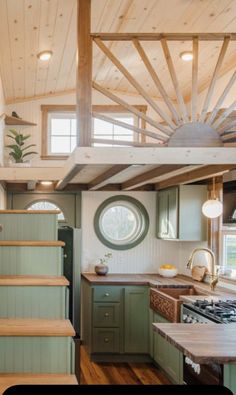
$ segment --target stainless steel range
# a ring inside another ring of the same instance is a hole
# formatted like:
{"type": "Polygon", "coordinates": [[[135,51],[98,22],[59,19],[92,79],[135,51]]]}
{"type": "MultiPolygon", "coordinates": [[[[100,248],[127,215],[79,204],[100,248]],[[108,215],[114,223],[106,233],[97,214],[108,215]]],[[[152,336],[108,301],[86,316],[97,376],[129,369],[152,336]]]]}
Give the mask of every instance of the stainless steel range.
{"type": "MultiPolygon", "coordinates": [[[[197,300],[191,303],[183,303],[182,308],[182,313],[181,322],[188,324],[201,323],[205,324],[209,323],[228,324],[236,322],[236,300],[215,300],[197,300]]],[[[189,358],[185,357],[183,364],[183,370],[184,382],[187,384],[207,384],[222,385],[224,381],[224,370],[223,365],[214,363],[208,364],[201,364],[201,365],[193,363],[189,358]]]]}
{"type": "Polygon", "coordinates": [[[224,301],[220,300],[197,300],[191,303],[184,303],[182,309],[182,322],[187,323],[205,323],[209,322],[222,323],[227,324],[236,322],[236,300],[228,300],[224,301]]]}

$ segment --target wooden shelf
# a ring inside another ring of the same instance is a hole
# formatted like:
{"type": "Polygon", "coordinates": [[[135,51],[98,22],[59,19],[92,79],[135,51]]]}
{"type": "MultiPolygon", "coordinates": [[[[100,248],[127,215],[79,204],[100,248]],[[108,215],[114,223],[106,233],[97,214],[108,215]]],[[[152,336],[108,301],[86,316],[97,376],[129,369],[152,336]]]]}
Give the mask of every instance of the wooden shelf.
{"type": "Polygon", "coordinates": [[[8,241],[10,240],[3,241],[5,240],[1,240],[0,242],[0,246],[26,246],[37,247],[41,246],[56,247],[61,247],[65,246],[65,243],[61,241],[36,241],[12,240],[8,241]]]}
{"type": "Polygon", "coordinates": [[[7,115],[5,117],[5,124],[8,125],[13,125],[11,126],[15,125],[30,126],[35,126],[38,124],[30,122],[29,122],[20,118],[15,117],[7,115]]]}

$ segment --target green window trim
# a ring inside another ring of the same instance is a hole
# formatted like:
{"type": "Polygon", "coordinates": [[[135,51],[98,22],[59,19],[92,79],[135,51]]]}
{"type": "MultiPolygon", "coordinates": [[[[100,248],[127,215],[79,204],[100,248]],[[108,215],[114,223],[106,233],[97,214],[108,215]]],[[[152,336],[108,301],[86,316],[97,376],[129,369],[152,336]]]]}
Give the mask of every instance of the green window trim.
{"type": "Polygon", "coordinates": [[[96,234],[98,238],[103,244],[112,249],[117,250],[125,250],[133,248],[142,242],[146,236],[148,232],[149,228],[149,217],[148,213],[146,209],[141,202],[134,198],[129,196],[122,195],[118,195],[107,199],[97,208],[94,218],[94,229],[96,234]],[[101,216],[103,213],[105,208],[116,202],[118,203],[121,202],[126,202],[134,206],[140,217],[142,222],[142,225],[138,235],[133,241],[125,242],[122,244],[117,244],[113,243],[105,237],[100,228],[100,224],[101,216]]]}

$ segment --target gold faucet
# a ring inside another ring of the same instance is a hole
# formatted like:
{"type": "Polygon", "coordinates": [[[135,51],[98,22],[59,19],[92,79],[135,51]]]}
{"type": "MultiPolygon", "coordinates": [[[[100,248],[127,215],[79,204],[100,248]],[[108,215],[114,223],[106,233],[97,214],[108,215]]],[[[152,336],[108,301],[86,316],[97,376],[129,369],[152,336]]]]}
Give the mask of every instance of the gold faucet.
{"type": "Polygon", "coordinates": [[[215,258],[215,256],[212,250],[207,248],[197,248],[193,250],[190,256],[187,264],[187,268],[190,269],[192,268],[193,264],[193,259],[196,252],[200,251],[204,251],[209,253],[211,257],[211,272],[210,274],[211,278],[210,283],[211,291],[214,291],[219,279],[219,268],[216,269],[215,258]],[[216,274],[215,272],[216,270],[216,274]]]}

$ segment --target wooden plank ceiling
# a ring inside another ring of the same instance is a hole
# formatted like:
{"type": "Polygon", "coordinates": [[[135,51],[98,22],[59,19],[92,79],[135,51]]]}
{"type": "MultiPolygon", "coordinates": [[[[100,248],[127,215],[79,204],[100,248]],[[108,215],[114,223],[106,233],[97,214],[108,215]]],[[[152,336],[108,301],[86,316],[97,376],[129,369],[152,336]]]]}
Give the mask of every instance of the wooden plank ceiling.
{"type": "MultiPolygon", "coordinates": [[[[61,92],[72,92],[75,88],[76,62],[76,0],[0,0],[0,71],[3,81],[5,98],[8,103],[27,98],[41,96],[61,92]],[[53,51],[53,56],[49,62],[43,63],[37,59],[37,54],[46,49],[53,51]]],[[[236,0],[171,0],[171,13],[170,2],[165,0],[92,0],[92,32],[214,32],[228,32],[235,31],[236,15],[236,0]]],[[[108,42],[109,47],[136,79],[140,81],[151,97],[159,97],[150,77],[142,63],[136,50],[130,42],[108,42]]],[[[138,94],[135,90],[96,46],[94,44],[94,79],[103,86],[115,91],[133,95],[138,94]]],[[[198,75],[200,91],[208,85],[214,69],[219,54],[221,43],[216,41],[213,42],[201,42],[199,50],[199,71],[198,75]]],[[[183,62],[179,56],[180,52],[191,49],[191,41],[169,42],[169,47],[172,55],[181,90],[185,98],[190,97],[191,81],[191,62],[183,62]]],[[[143,46],[170,97],[175,101],[175,92],[167,70],[160,43],[156,42],[144,42],[143,46]]],[[[222,74],[236,66],[236,40],[230,44],[222,66],[222,74]]]]}

